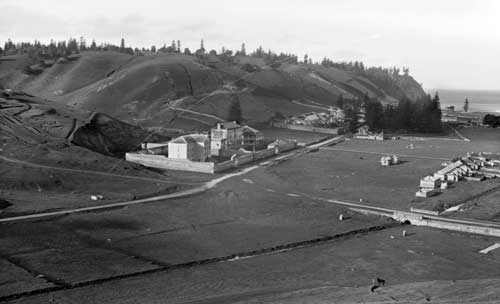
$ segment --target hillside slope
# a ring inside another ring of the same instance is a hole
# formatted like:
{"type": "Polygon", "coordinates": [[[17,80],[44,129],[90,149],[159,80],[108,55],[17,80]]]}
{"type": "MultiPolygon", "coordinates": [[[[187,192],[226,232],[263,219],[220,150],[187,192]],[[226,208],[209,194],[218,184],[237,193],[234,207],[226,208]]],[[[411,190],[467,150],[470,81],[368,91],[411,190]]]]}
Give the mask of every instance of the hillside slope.
{"type": "Polygon", "coordinates": [[[157,127],[165,125],[187,129],[203,129],[215,122],[207,114],[227,119],[229,105],[236,100],[240,102],[244,118],[251,121],[265,122],[276,113],[293,114],[314,110],[313,107],[293,103],[298,100],[307,100],[333,107],[341,94],[347,102],[366,95],[380,99],[384,103],[394,103],[404,95],[414,100],[425,93],[413,79],[391,83],[391,94],[366,77],[332,67],[309,64],[281,64],[273,67],[265,66],[261,58],[235,57],[232,63],[215,58],[201,60],[196,57],[179,54],[161,54],[129,55],[110,52],[83,52],[79,59],[47,66],[40,75],[25,75],[22,69],[30,62],[24,56],[17,56],[16,61],[0,62],[0,86],[17,89],[84,110],[100,112],[143,127],[157,127]],[[194,112],[181,111],[188,108],[194,112]]]}
{"type": "Polygon", "coordinates": [[[61,150],[73,144],[101,154],[113,156],[135,149],[150,134],[136,126],[128,124],[104,114],[77,109],[62,105],[40,98],[27,95],[21,92],[7,92],[0,89],[0,127],[2,144],[6,147],[31,146],[39,146],[46,145],[61,150]]]}

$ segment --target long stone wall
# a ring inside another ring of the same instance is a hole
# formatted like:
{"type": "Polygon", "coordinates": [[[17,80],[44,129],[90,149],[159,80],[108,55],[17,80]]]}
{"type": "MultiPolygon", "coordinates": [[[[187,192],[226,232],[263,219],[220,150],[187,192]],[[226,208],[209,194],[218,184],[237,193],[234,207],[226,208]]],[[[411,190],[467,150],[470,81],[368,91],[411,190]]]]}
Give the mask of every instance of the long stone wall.
{"type": "Polygon", "coordinates": [[[281,123],[279,122],[272,122],[272,127],[283,128],[293,130],[311,132],[327,134],[331,134],[335,135],[344,133],[344,129],[339,127],[337,128],[326,128],[310,126],[298,125],[281,123]]]}
{"type": "Polygon", "coordinates": [[[274,148],[270,148],[238,157],[234,159],[216,164],[212,162],[197,162],[181,159],[175,159],[169,158],[164,155],[158,155],[152,154],[146,150],[126,153],[125,158],[127,161],[137,163],[149,167],[163,169],[189,171],[207,173],[217,173],[262,159],[296,148],[296,142],[285,143],[274,148]]]}
{"type": "Polygon", "coordinates": [[[137,163],[149,167],[164,169],[177,170],[198,172],[207,173],[215,173],[214,163],[210,162],[195,162],[187,160],[181,159],[172,159],[162,155],[143,154],[137,153],[126,153],[125,158],[127,161],[137,163]]]}
{"type": "Polygon", "coordinates": [[[455,222],[448,221],[445,219],[439,219],[418,214],[400,211],[396,211],[398,212],[394,212],[393,218],[401,222],[409,221],[413,225],[420,226],[424,226],[444,229],[462,232],[491,236],[500,237],[500,227],[497,227],[485,225],[481,225],[464,222],[462,223],[457,221],[455,222]]]}

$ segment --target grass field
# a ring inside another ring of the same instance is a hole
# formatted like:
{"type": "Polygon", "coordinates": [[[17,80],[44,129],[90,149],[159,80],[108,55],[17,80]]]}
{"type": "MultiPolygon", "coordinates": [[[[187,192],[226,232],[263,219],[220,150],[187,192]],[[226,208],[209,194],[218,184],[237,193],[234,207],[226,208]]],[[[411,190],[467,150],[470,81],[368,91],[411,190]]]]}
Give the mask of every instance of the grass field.
{"type": "Polygon", "coordinates": [[[266,138],[269,139],[295,140],[300,143],[308,143],[313,142],[326,137],[330,135],[326,134],[321,134],[312,132],[308,132],[292,130],[280,128],[275,128],[263,125],[259,125],[255,127],[263,133],[266,138]]]}
{"type": "MultiPolygon", "coordinates": [[[[500,255],[497,251],[484,255],[477,252],[497,241],[492,238],[410,226],[392,226],[388,219],[360,214],[316,198],[345,200],[405,210],[413,206],[433,206],[433,202],[414,198],[420,178],[441,168],[443,160],[493,144],[488,141],[483,143],[434,140],[403,140],[382,142],[351,140],[310,153],[302,153],[288,159],[258,168],[244,175],[225,180],[212,189],[198,195],[94,213],[82,213],[52,218],[44,221],[4,224],[0,230],[0,261],[9,274],[1,276],[2,296],[43,287],[88,282],[88,286],[23,298],[18,303],[37,303],[51,300],[63,302],[165,303],[300,302],[313,302],[317,299],[333,302],[404,300],[415,302],[444,297],[442,290],[455,294],[468,289],[469,294],[462,294],[462,300],[485,299],[471,289],[476,282],[489,286],[492,299],[500,298],[494,287],[500,284],[491,280],[497,277],[500,255]],[[230,260],[157,272],[104,282],[95,281],[120,275],[164,268],[173,265],[242,253],[339,234],[385,224],[386,230],[357,233],[317,245],[265,254],[250,258],[230,260]],[[402,154],[403,163],[383,168],[379,162],[381,154],[402,154]],[[381,277],[387,280],[387,286],[374,293],[368,292],[373,277],[381,277]],[[402,230],[408,230],[408,237],[402,237],[402,230]],[[430,281],[435,281],[441,290],[433,287],[430,281]],[[338,221],[341,213],[345,220],[338,221]],[[407,148],[411,142],[415,148],[407,148]]],[[[481,192],[497,181],[479,183],[463,182],[435,199],[446,201],[457,200],[471,191],[481,192]]],[[[492,194],[474,202],[483,209],[472,208],[460,213],[484,218],[494,207],[496,197],[492,194]]],[[[280,136],[294,136],[288,131],[280,129],[265,133],[280,136]]],[[[307,133],[295,135],[305,141],[313,141],[317,135],[307,133]]]]}
{"type": "Polygon", "coordinates": [[[402,227],[330,242],[317,246],[252,258],[164,272],[66,291],[62,291],[26,299],[21,303],[40,303],[52,299],[64,302],[79,302],[83,298],[88,302],[125,303],[136,303],[138,298],[147,303],[236,303],[307,303],[314,302],[337,303],[403,301],[414,303],[423,303],[440,299],[454,299],[458,302],[499,298],[498,289],[487,288],[487,295],[476,289],[479,281],[484,288],[488,287],[483,280],[498,278],[498,265],[500,258],[499,254],[485,255],[476,252],[490,245],[491,239],[424,228],[409,228],[409,237],[401,238],[402,227]],[[387,284],[375,292],[370,293],[371,279],[377,277],[385,279],[387,284]],[[441,290],[432,287],[428,280],[440,285],[441,290]]]}

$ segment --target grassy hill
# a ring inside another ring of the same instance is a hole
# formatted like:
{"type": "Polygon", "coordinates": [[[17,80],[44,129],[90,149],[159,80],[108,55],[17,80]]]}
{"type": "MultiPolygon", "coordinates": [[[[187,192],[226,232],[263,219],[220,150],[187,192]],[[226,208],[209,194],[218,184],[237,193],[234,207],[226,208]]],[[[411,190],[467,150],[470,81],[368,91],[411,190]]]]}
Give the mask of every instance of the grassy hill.
{"type": "Polygon", "coordinates": [[[17,147],[36,146],[37,150],[49,147],[56,150],[61,151],[73,144],[108,156],[119,155],[136,148],[146,136],[156,136],[136,126],[122,122],[105,114],[83,110],[55,103],[51,101],[19,92],[11,92],[0,90],[0,131],[2,135],[0,139],[4,146],[17,147]]]}
{"type": "Polygon", "coordinates": [[[204,129],[215,120],[202,114],[210,114],[226,120],[229,106],[234,99],[240,102],[244,118],[250,121],[265,122],[276,113],[293,114],[313,110],[312,107],[297,104],[292,101],[303,99],[326,105],[335,105],[340,93],[348,101],[366,95],[378,98],[384,103],[393,103],[404,94],[413,100],[426,93],[413,79],[391,83],[390,93],[366,77],[332,67],[309,64],[282,64],[273,68],[265,65],[262,59],[243,56],[234,57],[232,62],[226,62],[214,56],[200,60],[196,57],[179,54],[160,54],[130,55],[112,52],[82,52],[79,59],[54,64],[48,67],[39,75],[25,75],[23,68],[32,63],[25,55],[16,56],[14,61],[0,61],[0,86],[20,90],[84,110],[100,112],[143,127],[156,127],[167,124],[171,127],[181,127],[185,129],[204,129]],[[188,108],[201,114],[183,112],[178,119],[179,110],[188,108]],[[249,74],[248,66],[255,70],[249,74]]]}

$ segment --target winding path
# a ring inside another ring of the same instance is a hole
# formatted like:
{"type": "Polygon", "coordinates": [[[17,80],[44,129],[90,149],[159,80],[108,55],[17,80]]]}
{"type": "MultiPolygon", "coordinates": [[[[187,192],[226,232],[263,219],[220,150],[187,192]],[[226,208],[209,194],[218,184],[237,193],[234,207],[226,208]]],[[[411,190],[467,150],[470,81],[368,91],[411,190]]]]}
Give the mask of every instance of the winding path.
{"type": "Polygon", "coordinates": [[[171,109],[183,112],[185,112],[198,115],[203,116],[214,119],[219,121],[223,121],[225,120],[217,116],[200,112],[195,111],[187,109],[180,108],[178,107],[170,106],[171,109]]]}
{"type": "MultiPolygon", "coordinates": [[[[68,214],[103,210],[132,205],[149,203],[167,199],[179,198],[196,194],[203,192],[214,187],[221,182],[227,179],[237,176],[241,176],[258,168],[269,165],[274,160],[278,160],[295,155],[296,151],[285,155],[281,155],[270,160],[250,167],[245,168],[240,171],[223,175],[223,176],[216,178],[196,187],[178,192],[162,195],[141,199],[108,204],[96,206],[78,208],[49,212],[44,212],[26,215],[0,218],[0,223],[13,222],[25,220],[36,219],[68,214]]],[[[155,182],[167,182],[159,180],[137,177],[127,176],[95,171],[73,169],[54,167],[30,163],[28,162],[9,158],[0,155],[0,160],[45,169],[53,169],[77,173],[85,173],[109,176],[131,178],[155,182]]],[[[309,146],[315,148],[324,145],[329,145],[344,138],[343,136],[332,138],[309,146]]],[[[169,184],[173,181],[168,181],[169,184]]]]}
{"type": "Polygon", "coordinates": [[[167,180],[151,178],[135,176],[115,174],[106,172],[89,170],[79,169],[72,169],[63,167],[59,167],[44,165],[39,164],[21,160],[7,157],[0,154],[0,161],[31,167],[35,168],[55,170],[67,172],[72,173],[87,174],[104,176],[130,179],[150,182],[171,184],[174,183],[181,184],[196,185],[200,183],[181,183],[171,180],[167,180]]]}

